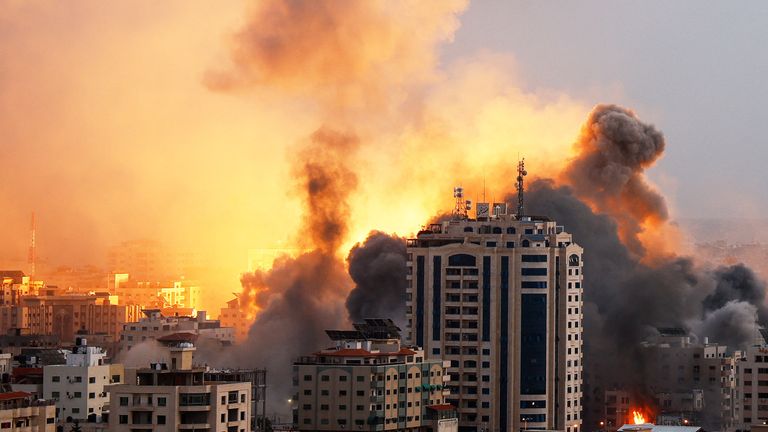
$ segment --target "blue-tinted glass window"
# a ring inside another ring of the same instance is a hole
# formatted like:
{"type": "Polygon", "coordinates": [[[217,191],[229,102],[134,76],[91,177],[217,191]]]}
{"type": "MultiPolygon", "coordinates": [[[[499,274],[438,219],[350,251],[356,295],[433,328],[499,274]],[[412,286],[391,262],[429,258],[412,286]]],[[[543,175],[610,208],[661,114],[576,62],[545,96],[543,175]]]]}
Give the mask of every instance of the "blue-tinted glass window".
{"type": "Polygon", "coordinates": [[[545,281],[522,281],[521,284],[521,288],[543,289],[547,289],[547,282],[545,281]]]}

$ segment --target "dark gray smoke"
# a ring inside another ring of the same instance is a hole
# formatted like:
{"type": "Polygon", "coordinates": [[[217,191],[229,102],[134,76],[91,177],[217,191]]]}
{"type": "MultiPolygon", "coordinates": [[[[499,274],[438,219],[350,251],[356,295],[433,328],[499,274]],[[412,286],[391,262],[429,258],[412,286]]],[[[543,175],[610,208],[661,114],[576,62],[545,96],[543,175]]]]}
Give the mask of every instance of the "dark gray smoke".
{"type": "Polygon", "coordinates": [[[661,222],[667,220],[668,212],[664,198],[648,185],[643,175],[644,170],[654,163],[661,155],[665,147],[664,137],[653,126],[641,122],[632,111],[613,105],[599,105],[594,108],[582,129],[576,144],[579,153],[561,173],[561,180],[572,187],[579,197],[618,221],[620,237],[633,253],[643,255],[643,247],[637,237],[645,222],[661,222]]]}
{"type": "Polygon", "coordinates": [[[355,287],[349,294],[346,305],[350,321],[359,322],[367,318],[392,318],[401,329],[405,329],[405,293],[407,285],[406,274],[406,252],[405,239],[380,232],[371,232],[363,244],[358,244],[353,247],[348,256],[349,273],[355,283],[355,287]]]}
{"type": "Polygon", "coordinates": [[[617,222],[609,215],[596,213],[576,196],[574,190],[567,186],[556,186],[551,180],[539,180],[531,183],[527,190],[526,203],[529,213],[545,215],[563,224],[584,249],[585,424],[595,424],[604,415],[602,401],[604,389],[621,388],[634,391],[637,398],[651,400],[646,388],[648,372],[661,369],[645,363],[649,358],[641,352],[641,343],[656,333],[656,327],[681,327],[701,337],[708,336],[712,342],[726,344],[733,349],[743,348],[752,341],[757,314],[764,323],[766,285],[751,270],[742,265],[709,269],[702,267],[689,257],[668,257],[665,261],[646,264],[621,241],[617,222]]]}
{"type": "Polygon", "coordinates": [[[757,315],[760,322],[768,323],[768,307],[766,307],[766,293],[764,284],[758,280],[754,272],[743,264],[738,264],[728,267],[722,267],[717,269],[714,273],[717,282],[714,291],[704,299],[704,307],[706,312],[715,311],[726,306],[727,302],[738,301],[742,301],[755,306],[757,315]]]}
{"type": "Polygon", "coordinates": [[[347,233],[350,213],[347,199],[356,188],[356,176],[349,166],[349,158],[359,144],[355,136],[322,127],[312,135],[308,143],[295,154],[294,172],[297,179],[297,187],[305,206],[302,236],[297,240],[311,250],[295,258],[283,257],[276,260],[270,270],[246,274],[242,278],[241,306],[261,308],[245,342],[235,347],[225,355],[202,354],[215,366],[267,367],[270,397],[273,409],[283,412],[287,409],[284,401],[291,396],[292,364],[298,357],[325,347],[329,342],[323,330],[346,327],[345,298],[353,285],[342,261],[337,258],[339,248],[347,233]]]}
{"type": "MultiPolygon", "coordinates": [[[[645,227],[668,220],[667,208],[662,196],[648,185],[644,177],[644,170],[660,157],[665,145],[662,135],[651,126],[643,123],[631,111],[611,105],[600,105],[591,113],[576,144],[579,154],[563,171],[558,179],[559,186],[549,179],[531,182],[526,192],[527,213],[547,216],[558,221],[584,249],[585,428],[589,429],[603,417],[603,394],[607,388],[621,388],[632,391],[638,399],[648,401],[652,395],[647,387],[652,378],[648,374],[661,368],[647,363],[651,357],[642,352],[641,344],[660,327],[680,327],[692,332],[695,338],[708,336],[712,342],[729,345],[730,349],[741,349],[751,342],[757,316],[763,324],[768,318],[765,302],[766,286],[747,267],[740,265],[710,269],[689,257],[665,256],[643,248],[638,236],[645,227]],[[648,254],[659,259],[642,260],[648,254]]],[[[506,201],[512,202],[516,196],[510,195],[506,201]]]]}

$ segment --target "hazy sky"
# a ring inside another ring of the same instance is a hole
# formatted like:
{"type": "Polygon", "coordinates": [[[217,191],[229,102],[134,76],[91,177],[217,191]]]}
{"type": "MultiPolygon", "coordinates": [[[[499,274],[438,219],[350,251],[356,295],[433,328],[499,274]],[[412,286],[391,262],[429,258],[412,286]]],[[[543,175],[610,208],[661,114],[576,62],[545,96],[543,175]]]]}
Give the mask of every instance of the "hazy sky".
{"type": "Polygon", "coordinates": [[[485,0],[472,3],[465,13],[454,43],[445,49],[447,59],[480,48],[514,54],[524,86],[561,90],[587,103],[610,102],[622,104],[632,108],[663,131],[667,139],[666,155],[651,172],[651,178],[663,188],[677,216],[686,217],[729,216],[763,217],[768,209],[768,177],[764,168],[768,157],[763,129],[768,123],[768,110],[765,106],[768,90],[768,1],[719,2],[685,1],[597,1],[557,2],[485,0]]]}
{"type": "Polygon", "coordinates": [[[27,251],[29,212],[38,211],[38,255],[50,262],[99,262],[106,246],[124,240],[149,237],[208,251],[234,275],[244,267],[248,248],[290,246],[299,228],[301,207],[292,170],[296,147],[320,126],[349,127],[363,142],[355,163],[360,179],[354,201],[350,244],[376,228],[408,235],[435,213],[449,208],[451,186],[463,182],[477,199],[484,178],[496,197],[511,189],[504,172],[514,165],[518,151],[530,159],[532,172],[551,174],[568,156],[569,145],[594,104],[617,103],[636,110],[641,119],[654,123],[667,137],[667,152],[650,176],[669,200],[674,217],[762,216],[768,208],[761,129],[768,119],[762,100],[768,95],[768,2],[713,3],[692,2],[564,2],[476,1],[463,14],[461,2],[421,6],[400,2],[357,3],[357,9],[371,9],[371,25],[356,25],[355,16],[339,14],[348,24],[315,48],[316,38],[299,29],[288,37],[306,37],[298,62],[308,52],[314,65],[334,69],[329,46],[341,49],[344,62],[329,82],[314,69],[292,77],[288,85],[274,77],[244,91],[226,92],[205,86],[206,73],[228,69],[235,35],[249,17],[246,0],[218,3],[186,0],[115,2],[0,1],[0,198],[5,206],[0,218],[1,259],[22,263],[27,251]],[[361,100],[327,102],[337,86],[361,100]],[[372,89],[385,102],[368,100],[372,89]],[[346,34],[356,35],[359,40],[347,44],[346,34]]]}

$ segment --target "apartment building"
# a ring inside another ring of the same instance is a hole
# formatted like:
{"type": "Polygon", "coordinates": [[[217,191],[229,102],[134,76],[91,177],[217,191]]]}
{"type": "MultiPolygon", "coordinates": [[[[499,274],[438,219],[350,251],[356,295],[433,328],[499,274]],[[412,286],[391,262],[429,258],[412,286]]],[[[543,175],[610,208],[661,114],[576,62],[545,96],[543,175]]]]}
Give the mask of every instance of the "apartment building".
{"type": "Polygon", "coordinates": [[[140,343],[147,340],[156,340],[177,333],[190,333],[200,337],[208,338],[219,341],[222,345],[228,345],[234,343],[234,329],[230,327],[223,327],[218,320],[208,320],[206,311],[199,311],[196,317],[188,316],[164,316],[160,309],[145,309],[143,313],[143,317],[138,321],[124,324],[122,329],[120,350],[128,350],[140,343]]]}
{"type": "Polygon", "coordinates": [[[0,332],[5,333],[12,329],[28,329],[30,334],[55,336],[64,342],[73,342],[78,331],[107,334],[114,340],[118,340],[124,323],[138,320],[141,308],[137,306],[117,305],[117,298],[105,292],[100,293],[57,295],[31,295],[22,297],[16,305],[0,306],[0,332]]]}
{"type": "Polygon", "coordinates": [[[194,345],[184,342],[168,348],[167,356],[162,363],[151,364],[149,368],[126,369],[126,384],[111,386],[109,390],[111,401],[109,421],[109,430],[114,432],[173,431],[182,430],[236,432],[246,432],[251,430],[251,382],[210,381],[205,378],[206,369],[193,366],[194,345]]]}
{"type": "Polygon", "coordinates": [[[164,308],[168,307],[195,308],[200,307],[200,288],[195,282],[187,280],[143,280],[135,279],[126,274],[114,274],[110,290],[114,294],[120,299],[120,304],[133,305],[138,305],[148,308],[164,308]]]}
{"type": "Polygon", "coordinates": [[[11,305],[15,305],[19,304],[20,300],[23,296],[36,294],[42,284],[40,281],[32,281],[30,277],[25,275],[23,271],[15,270],[2,270],[0,273],[0,306],[11,305]]]}
{"type": "Polygon", "coordinates": [[[251,326],[253,323],[254,317],[243,307],[242,307],[240,298],[238,297],[227,302],[227,307],[221,309],[219,317],[222,326],[233,328],[235,333],[235,340],[238,342],[242,342],[246,340],[251,326]]]}
{"type": "Polygon", "coordinates": [[[658,334],[647,341],[640,352],[645,369],[644,374],[647,393],[653,396],[658,410],[658,414],[668,420],[675,419],[681,425],[685,420],[709,430],[734,430],[741,404],[736,396],[736,360],[740,357],[740,353],[728,354],[728,346],[712,343],[705,337],[698,341],[681,328],[657,328],[658,334]]]}
{"type": "Polygon", "coordinates": [[[106,363],[106,354],[101,348],[87,345],[87,339],[78,338],[76,344],[66,358],[66,364],[60,365],[48,365],[43,368],[43,388],[44,398],[57,401],[56,412],[60,423],[70,423],[74,421],[102,422],[105,409],[109,403],[108,386],[114,384],[122,382],[123,376],[122,365],[106,363]]]}
{"type": "Polygon", "coordinates": [[[0,393],[0,430],[9,431],[20,431],[53,432],[56,430],[55,418],[55,409],[54,402],[34,398],[30,393],[16,391],[10,392],[0,393]]]}
{"type": "Polygon", "coordinates": [[[294,401],[294,426],[302,431],[383,430],[414,431],[439,430],[444,431],[457,430],[458,424],[454,409],[446,403],[448,378],[442,360],[427,360],[421,348],[401,346],[399,330],[391,320],[370,319],[355,325],[355,331],[326,331],[333,343],[333,347],[299,359],[294,364],[294,381],[297,391],[294,401]]]}
{"type": "Polygon", "coordinates": [[[582,422],[582,324],[583,314],[582,249],[565,229],[547,217],[506,214],[507,204],[478,203],[476,218],[471,218],[458,204],[452,219],[428,226],[407,242],[407,342],[423,347],[428,358],[448,360],[452,394],[446,401],[458,408],[461,430],[517,431],[522,428],[579,432],[582,422]]]}

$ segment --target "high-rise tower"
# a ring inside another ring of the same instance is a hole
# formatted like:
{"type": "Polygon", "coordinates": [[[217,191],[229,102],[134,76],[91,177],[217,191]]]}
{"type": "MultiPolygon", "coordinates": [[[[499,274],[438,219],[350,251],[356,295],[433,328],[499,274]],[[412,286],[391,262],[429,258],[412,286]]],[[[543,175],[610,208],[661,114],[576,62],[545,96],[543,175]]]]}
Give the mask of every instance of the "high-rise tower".
{"type": "MultiPolygon", "coordinates": [[[[427,356],[450,361],[451,395],[447,401],[459,408],[461,430],[516,431],[523,429],[544,429],[577,432],[581,429],[582,363],[582,249],[562,227],[545,217],[509,215],[497,210],[492,214],[481,210],[489,207],[488,203],[478,203],[476,220],[461,214],[440,224],[433,224],[408,241],[407,341],[423,347],[427,356]]],[[[491,208],[507,209],[506,203],[491,208]]]]}

